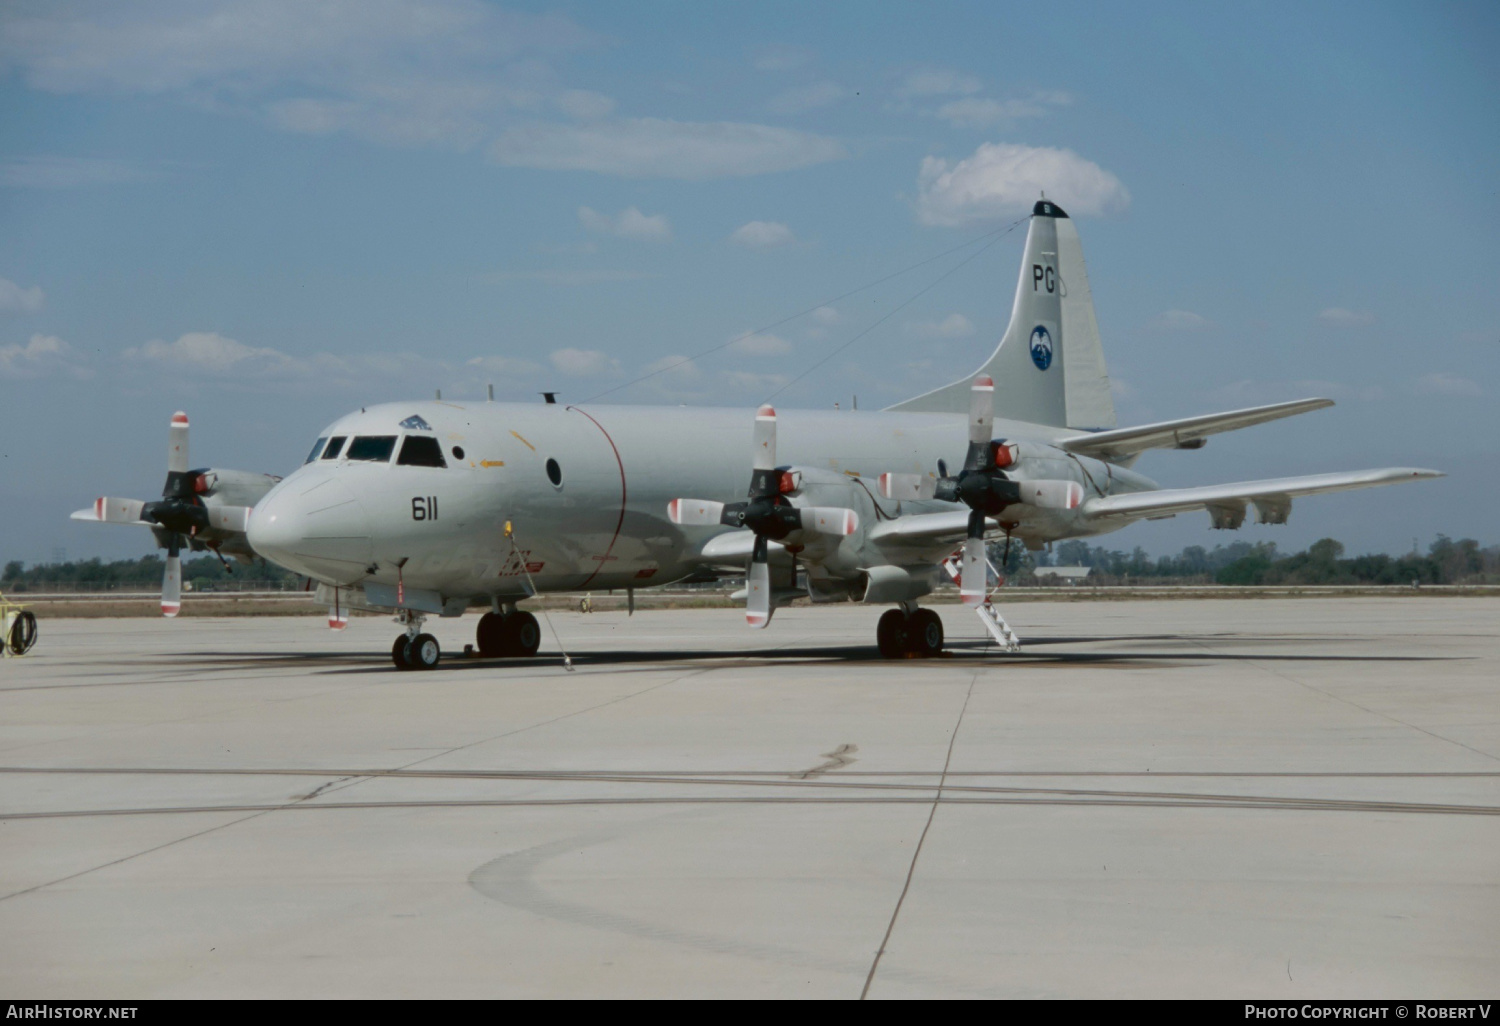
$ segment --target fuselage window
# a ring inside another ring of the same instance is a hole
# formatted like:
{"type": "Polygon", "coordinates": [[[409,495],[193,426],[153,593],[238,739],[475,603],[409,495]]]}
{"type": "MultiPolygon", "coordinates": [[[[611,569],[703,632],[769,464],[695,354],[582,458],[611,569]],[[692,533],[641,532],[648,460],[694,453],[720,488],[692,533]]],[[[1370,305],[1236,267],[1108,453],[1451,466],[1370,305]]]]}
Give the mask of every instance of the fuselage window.
{"type": "Polygon", "coordinates": [[[459,446],[454,446],[452,450],[453,456],[457,459],[462,461],[465,457],[465,452],[463,448],[459,446]]]}
{"type": "Polygon", "coordinates": [[[345,458],[351,461],[389,462],[396,443],[396,436],[357,436],[350,443],[345,458]]]}
{"type": "Polygon", "coordinates": [[[435,437],[409,434],[404,440],[397,461],[398,465],[433,467],[446,467],[440,444],[435,437]]]}
{"type": "Polygon", "coordinates": [[[309,463],[315,460],[318,456],[323,447],[328,440],[327,435],[317,439],[308,456],[305,462],[309,463]]]}
{"type": "Polygon", "coordinates": [[[560,487],[562,482],[562,473],[558,463],[554,458],[549,458],[546,462],[545,466],[547,475],[552,484],[560,487]]]}
{"type": "Polygon", "coordinates": [[[337,459],[341,451],[346,440],[347,436],[335,436],[330,439],[327,447],[322,454],[322,459],[327,460],[337,459]]]}

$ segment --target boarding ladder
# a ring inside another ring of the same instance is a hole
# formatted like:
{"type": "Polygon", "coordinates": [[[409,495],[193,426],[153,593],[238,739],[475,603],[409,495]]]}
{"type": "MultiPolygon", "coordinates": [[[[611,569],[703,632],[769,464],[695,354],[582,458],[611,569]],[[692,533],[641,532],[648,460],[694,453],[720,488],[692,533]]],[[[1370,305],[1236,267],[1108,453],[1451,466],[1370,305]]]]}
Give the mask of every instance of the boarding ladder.
{"type": "MultiPolygon", "coordinates": [[[[1004,618],[994,606],[991,600],[991,593],[987,593],[984,602],[974,610],[988,631],[1004,651],[1012,653],[1020,651],[1020,640],[1004,618]]],[[[961,568],[962,548],[952,553],[943,563],[944,568],[955,583],[961,583],[961,568]]],[[[995,574],[996,580],[1002,580],[998,570],[986,559],[988,569],[995,574]]]]}

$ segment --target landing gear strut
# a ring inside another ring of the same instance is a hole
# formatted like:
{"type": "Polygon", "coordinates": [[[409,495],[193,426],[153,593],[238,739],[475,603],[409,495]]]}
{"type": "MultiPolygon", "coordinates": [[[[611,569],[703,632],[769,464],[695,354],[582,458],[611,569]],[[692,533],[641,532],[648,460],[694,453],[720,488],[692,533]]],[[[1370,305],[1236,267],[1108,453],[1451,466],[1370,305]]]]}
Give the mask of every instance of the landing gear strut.
{"type": "Polygon", "coordinates": [[[911,658],[933,658],[941,654],[944,642],[944,632],[941,619],[934,611],[908,603],[884,613],[877,624],[877,643],[881,656],[888,659],[911,658]]]}
{"type": "Polygon", "coordinates": [[[396,638],[392,648],[392,661],[399,670],[419,669],[423,670],[435,668],[441,659],[441,646],[433,635],[420,631],[425,617],[410,610],[399,610],[396,621],[406,626],[406,632],[396,638]]]}
{"type": "Polygon", "coordinates": [[[511,606],[500,612],[488,612],[480,618],[476,633],[477,649],[482,657],[529,657],[535,655],[540,645],[541,635],[539,623],[531,613],[518,610],[511,606]]]}

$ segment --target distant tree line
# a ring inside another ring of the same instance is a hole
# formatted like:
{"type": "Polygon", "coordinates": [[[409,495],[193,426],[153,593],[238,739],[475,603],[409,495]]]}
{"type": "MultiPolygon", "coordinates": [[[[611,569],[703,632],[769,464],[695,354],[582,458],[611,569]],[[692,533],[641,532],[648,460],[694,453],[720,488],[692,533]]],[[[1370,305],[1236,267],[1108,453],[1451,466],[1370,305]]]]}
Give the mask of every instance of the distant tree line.
{"type": "Polygon", "coordinates": [[[1138,546],[1131,553],[1092,546],[1078,539],[1057,544],[1052,553],[1026,554],[1027,559],[1017,560],[1014,547],[1008,573],[1018,582],[1042,566],[1090,566],[1090,581],[1101,585],[1171,580],[1175,583],[1214,583],[1226,585],[1456,584],[1465,583],[1500,583],[1500,545],[1483,548],[1474,539],[1453,540],[1441,534],[1424,555],[1415,551],[1399,557],[1376,553],[1344,559],[1345,545],[1330,537],[1317,541],[1304,552],[1282,556],[1274,543],[1237,542],[1208,549],[1190,545],[1175,556],[1151,557],[1138,546]]]}
{"type": "MultiPolygon", "coordinates": [[[[1006,552],[1002,543],[991,546],[991,559],[998,568],[1004,557],[1006,578],[1013,584],[1038,584],[1036,569],[1049,566],[1091,566],[1090,583],[1101,585],[1156,583],[1247,585],[1433,584],[1500,583],[1500,546],[1481,547],[1474,539],[1453,540],[1440,534],[1425,554],[1413,553],[1397,557],[1377,553],[1344,559],[1344,546],[1332,538],[1321,539],[1303,552],[1282,556],[1273,543],[1237,542],[1208,549],[1190,545],[1177,554],[1151,558],[1140,546],[1128,553],[1073,540],[1057,544],[1052,552],[1030,553],[1017,542],[1006,552]]],[[[7,562],[0,578],[0,592],[63,590],[150,590],[161,583],[165,559],[152,555],[138,559],[106,562],[97,559],[26,566],[21,560],[7,562]]],[[[266,589],[299,589],[306,579],[262,560],[248,567],[236,564],[232,574],[213,556],[183,559],[183,578],[194,590],[207,591],[221,585],[244,587],[251,582],[266,589]]]]}
{"type": "MultiPolygon", "coordinates": [[[[159,555],[149,555],[139,559],[105,562],[97,558],[86,560],[32,565],[28,568],[19,560],[7,562],[0,578],[0,591],[13,592],[60,590],[151,590],[160,586],[165,568],[165,558],[159,555]]],[[[232,574],[213,556],[201,555],[182,559],[182,579],[196,591],[212,590],[217,584],[244,587],[249,581],[267,589],[293,589],[302,587],[304,578],[259,559],[250,566],[233,563],[232,574]]]]}

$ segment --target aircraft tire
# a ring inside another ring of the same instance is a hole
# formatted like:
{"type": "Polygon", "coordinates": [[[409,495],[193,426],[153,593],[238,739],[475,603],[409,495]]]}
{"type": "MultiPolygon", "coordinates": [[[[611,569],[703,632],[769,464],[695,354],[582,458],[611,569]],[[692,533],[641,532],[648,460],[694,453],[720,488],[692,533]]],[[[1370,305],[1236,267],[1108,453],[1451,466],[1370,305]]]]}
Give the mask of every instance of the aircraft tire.
{"type": "Polygon", "coordinates": [[[540,625],[537,620],[530,612],[518,611],[505,618],[501,632],[503,653],[510,656],[529,657],[534,656],[539,648],[541,637],[540,625]]]}
{"type": "Polygon", "coordinates": [[[944,631],[941,619],[934,611],[928,608],[920,608],[912,614],[907,623],[908,641],[912,652],[920,658],[934,658],[941,654],[944,642],[944,631]]]}
{"type": "Polygon", "coordinates": [[[899,609],[892,609],[883,614],[877,624],[877,644],[882,658],[893,659],[903,658],[909,650],[910,629],[907,616],[899,609]]]}
{"type": "Polygon", "coordinates": [[[486,612],[479,620],[476,631],[476,647],[482,657],[495,657],[506,655],[504,622],[506,618],[493,612],[486,612]]]}
{"type": "Polygon", "coordinates": [[[410,640],[407,635],[403,634],[398,636],[392,647],[392,660],[398,670],[408,670],[412,668],[411,664],[408,660],[408,648],[410,640]]]}
{"type": "Polygon", "coordinates": [[[440,645],[436,638],[429,634],[424,633],[418,635],[411,641],[407,651],[408,664],[412,669],[429,670],[437,666],[441,658],[441,650],[440,645]]]}

